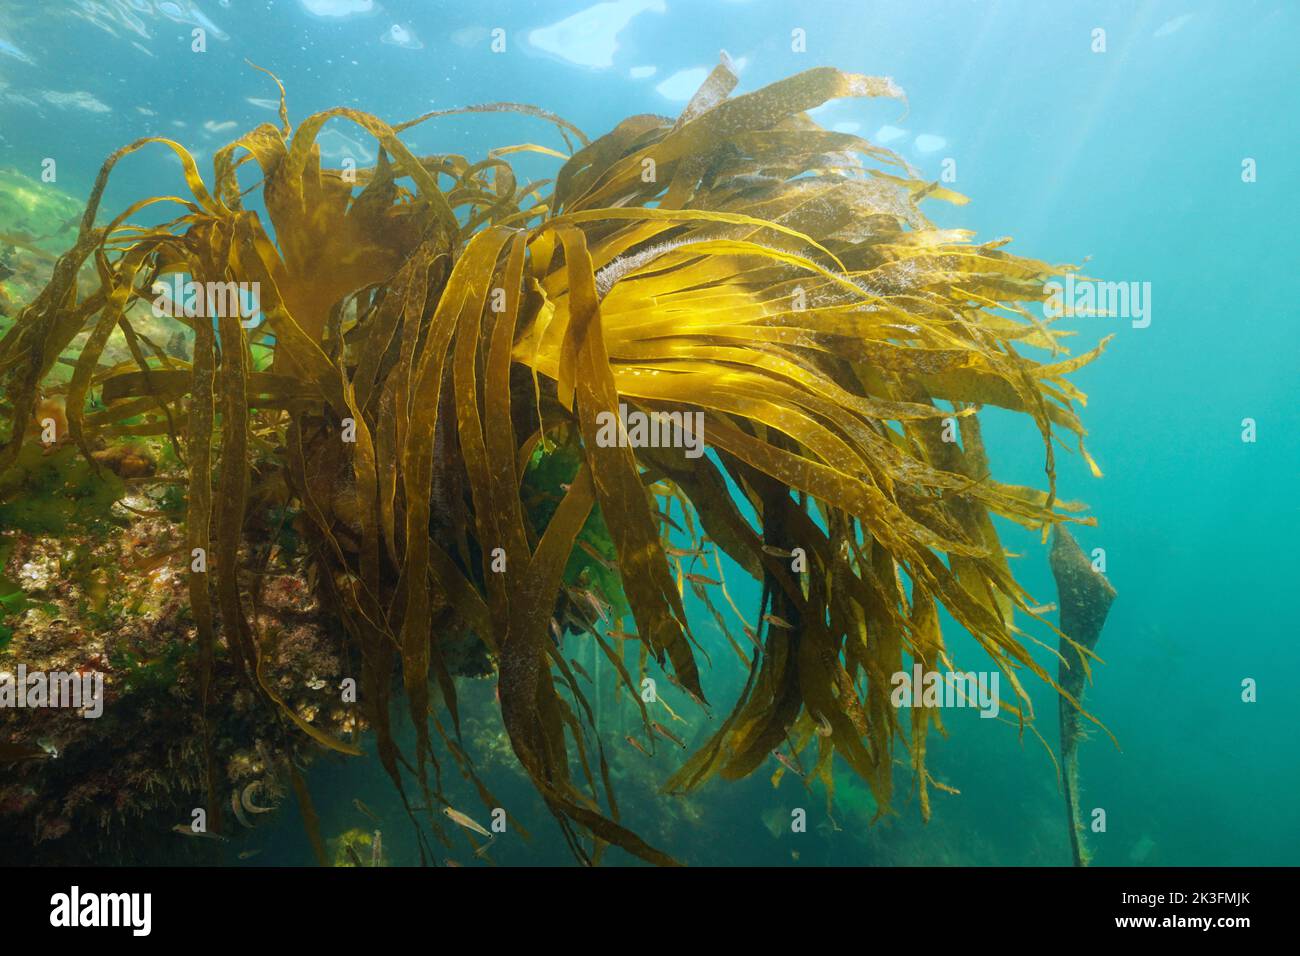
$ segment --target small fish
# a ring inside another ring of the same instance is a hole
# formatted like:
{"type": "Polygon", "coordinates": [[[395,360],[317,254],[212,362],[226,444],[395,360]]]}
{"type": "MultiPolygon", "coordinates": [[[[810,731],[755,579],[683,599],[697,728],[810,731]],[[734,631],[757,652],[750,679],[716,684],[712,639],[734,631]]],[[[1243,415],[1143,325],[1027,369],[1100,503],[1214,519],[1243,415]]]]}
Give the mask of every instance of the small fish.
{"type": "Polygon", "coordinates": [[[616,564],[604,556],[593,546],[588,542],[579,540],[577,543],[579,548],[599,563],[602,567],[612,571],[616,569],[616,564]]]}
{"type": "Polygon", "coordinates": [[[687,573],[683,576],[692,583],[707,586],[717,586],[721,584],[719,580],[701,575],[692,573],[687,573]]]}
{"type": "Polygon", "coordinates": [[[237,855],[239,860],[246,860],[255,857],[264,851],[260,849],[251,849],[242,851],[237,855]]]}
{"type": "Polygon", "coordinates": [[[557,620],[553,616],[550,620],[550,628],[556,645],[559,646],[562,642],[563,636],[563,632],[557,620]]]}
{"type": "Polygon", "coordinates": [[[494,843],[496,839],[495,833],[486,843],[475,851],[475,856],[479,858],[483,858],[488,850],[494,843]]]}
{"type": "Polygon", "coordinates": [[[772,755],[787,769],[799,777],[803,777],[803,771],[786,755],[777,750],[773,750],[772,755]]]}
{"type": "Polygon", "coordinates": [[[680,533],[684,533],[680,525],[675,521],[664,511],[656,511],[656,515],[658,519],[680,533]]]}
{"type": "Polygon", "coordinates": [[[786,630],[793,630],[793,625],[781,617],[771,614],[765,614],[762,619],[772,626],[786,630]]]}
{"type": "Polygon", "coordinates": [[[244,787],[240,797],[243,808],[250,813],[257,814],[274,812],[275,807],[263,807],[254,803],[252,795],[261,787],[261,781],[253,781],[244,787]]]}
{"type": "Polygon", "coordinates": [[[1040,615],[1049,613],[1057,610],[1057,606],[1055,603],[1051,603],[1035,607],[1028,608],[1027,612],[1032,615],[1040,615]]]}
{"type": "Polygon", "coordinates": [[[373,836],[372,843],[371,866],[376,868],[382,866],[382,834],[380,830],[375,830],[373,836]]]}
{"type": "Polygon", "coordinates": [[[628,632],[620,627],[615,630],[607,630],[605,633],[608,638],[621,641],[638,640],[639,638],[637,634],[628,632]]]}
{"type": "Polygon", "coordinates": [[[219,834],[202,831],[195,831],[190,825],[184,824],[177,824],[172,828],[173,832],[186,836],[191,837],[207,839],[222,842],[228,842],[228,838],[219,834]]]}
{"type": "Polygon", "coordinates": [[[599,598],[592,589],[588,588],[583,589],[575,589],[572,593],[583,600],[595,613],[596,618],[601,621],[606,620],[608,605],[599,598]]]}
{"type": "Polygon", "coordinates": [[[491,837],[491,833],[467,815],[458,811],[451,807],[444,807],[443,812],[449,819],[461,826],[485,837],[491,837]]]}
{"type": "Polygon", "coordinates": [[[686,749],[687,745],[682,739],[666,729],[657,722],[652,721],[650,726],[653,731],[668,740],[672,742],[682,749],[686,749]]]}
{"type": "Polygon", "coordinates": [[[352,802],[356,809],[372,821],[376,823],[380,822],[378,816],[363,802],[358,798],[354,798],[352,802]]]}
{"type": "Polygon", "coordinates": [[[241,825],[248,829],[254,829],[253,825],[245,814],[240,799],[240,790],[236,789],[231,792],[231,804],[232,810],[236,818],[241,825]]]}
{"type": "Polygon", "coordinates": [[[684,549],[669,545],[664,545],[664,550],[667,555],[677,558],[694,557],[704,556],[705,552],[701,549],[684,549]]]}
{"type": "Polygon", "coordinates": [[[625,737],[625,740],[636,749],[646,756],[651,758],[652,754],[638,740],[629,735],[625,737]]]}
{"type": "Polygon", "coordinates": [[[463,864],[451,859],[447,859],[443,862],[445,867],[456,868],[463,868],[463,864]]]}
{"type": "Polygon", "coordinates": [[[674,674],[665,675],[670,682],[689,697],[702,708],[707,710],[708,706],[704,700],[697,694],[689,688],[687,688],[674,674]]]}

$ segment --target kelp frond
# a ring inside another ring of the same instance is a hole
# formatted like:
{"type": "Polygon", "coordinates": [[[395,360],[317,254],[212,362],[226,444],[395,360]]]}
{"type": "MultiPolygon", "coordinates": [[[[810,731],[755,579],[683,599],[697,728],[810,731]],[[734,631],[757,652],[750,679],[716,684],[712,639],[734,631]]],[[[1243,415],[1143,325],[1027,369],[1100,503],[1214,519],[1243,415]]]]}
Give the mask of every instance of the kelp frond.
{"type": "Polygon", "coordinates": [[[398,133],[438,113],[395,127],[352,108],[257,127],[216,153],[210,185],[179,143],[152,137],[122,148],[103,165],[75,244],[0,344],[9,422],[0,468],[13,463],[51,370],[78,335],[88,332],[65,390],[70,436],[87,451],[96,435],[184,433],[190,546],[212,556],[210,573],[191,576],[206,708],[217,638],[265,701],[325,748],[356,753],[291,711],[262,679],[268,637],[256,633],[238,578],[249,516],[278,488],[310,518],[321,585],[362,654],[362,696],[383,764],[405,796],[405,765],[432,806],[440,799],[430,721],[469,775],[444,642],[449,632],[475,634],[499,668],[500,709],[515,753],[582,858],[586,836],[657,863],[673,862],[619,822],[599,738],[584,734],[591,710],[551,637],[553,616],[597,641],[630,692],[636,679],[575,600],[564,570],[590,517],[602,517],[642,653],[701,703],[708,700],[683,600],[682,548],[701,548],[716,566],[690,585],[726,630],[711,596],[726,558],[763,584],[762,608],[736,607],[750,644],[730,643],[750,669],[745,692],[711,738],[667,783],[673,791],[752,773],[778,746],[817,747],[813,773],[828,783],[835,754],[868,781],[881,808],[890,805],[894,744],[909,746],[923,814],[928,815],[924,708],[903,728],[888,693],[906,655],[931,667],[948,660],[937,617],[940,604],[976,639],[1015,689],[1018,720],[1033,719],[1020,673],[1056,685],[1019,638],[1012,612],[1030,608],[997,537],[994,515],[1043,531],[1077,516],[1056,498],[1055,431],[1083,436],[1068,375],[1101,350],[1063,361],[1062,334],[1028,313],[1056,268],[930,224],[919,202],[966,200],[916,176],[900,157],[857,136],[821,129],[806,112],[835,97],[902,97],[892,81],[817,68],[733,99],[736,78],[725,58],[678,119],[634,115],[594,142],[551,113],[505,103],[478,109],[523,111],[556,124],[572,151],[551,182],[519,183],[507,157],[521,151],[565,155],[533,144],[497,149],[485,160],[413,154],[398,133]],[[189,360],[138,350],[132,366],[102,366],[103,347],[118,328],[129,337],[156,281],[176,272],[198,283],[256,283],[262,322],[176,316],[194,340],[189,360]],[[1029,415],[1043,440],[1047,491],[1003,484],[990,476],[976,412],[989,404],[1029,415]],[[97,227],[100,196],[117,161],[152,144],[176,153],[190,196],[147,199],[97,227]],[[708,455],[600,441],[601,418],[624,405],[648,413],[701,414],[708,455]],[[329,119],[353,122],[379,142],[378,164],[358,171],[324,168],[314,139],[329,119]],[[561,449],[572,455],[577,472],[543,522],[521,491],[531,459],[561,449]],[[388,716],[392,674],[399,666],[418,739],[414,765],[394,744],[388,716]],[[246,209],[238,173],[255,163],[265,212],[246,209]],[[156,202],[176,205],[178,217],[157,227],[128,222],[156,202]],[[681,503],[692,541],[676,540],[660,499],[681,503]],[[437,681],[453,724],[449,733],[432,712],[430,681],[437,681]],[[588,745],[594,743],[609,810],[603,810],[588,745]],[[96,272],[91,292],[77,286],[83,266],[96,272]],[[808,563],[801,574],[786,556],[799,547],[808,563]],[[1025,348],[1049,352],[1048,365],[1023,356],[1025,348]],[[104,409],[84,413],[96,388],[104,409]]]}

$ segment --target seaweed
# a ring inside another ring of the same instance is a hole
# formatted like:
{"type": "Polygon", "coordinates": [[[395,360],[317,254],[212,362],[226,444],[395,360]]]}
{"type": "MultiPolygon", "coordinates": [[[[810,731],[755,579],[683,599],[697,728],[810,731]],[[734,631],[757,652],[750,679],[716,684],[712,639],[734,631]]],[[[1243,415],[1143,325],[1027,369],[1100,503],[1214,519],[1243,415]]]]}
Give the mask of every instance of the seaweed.
{"type": "Polygon", "coordinates": [[[1088,657],[1097,658],[1094,652],[1111,605],[1117,596],[1115,589],[1092,565],[1068,530],[1056,527],[1053,531],[1049,560],[1057,584],[1060,613],[1059,682],[1062,692],[1059,702],[1060,753],[1068,833],[1074,866],[1086,866],[1091,858],[1085,840],[1086,829],[1079,802],[1078,748],[1082,738],[1081,717],[1089,716],[1081,710],[1086,681],[1092,677],[1088,657]]]}
{"type": "Polygon", "coordinates": [[[155,136],[122,147],[103,164],[73,244],[0,342],[8,436],[0,446],[0,473],[16,461],[45,386],[77,336],[88,332],[65,387],[68,437],[88,456],[96,439],[166,435],[186,465],[188,548],[209,560],[190,580],[205,715],[218,640],[259,699],[324,748],[357,754],[286,707],[261,678],[275,636],[258,633],[240,568],[260,516],[291,508],[322,595],[361,654],[361,701],[382,763],[406,802],[413,781],[437,836],[441,786],[435,734],[490,801],[459,741],[459,710],[445,655],[454,636],[472,633],[495,664],[503,722],[515,754],[583,863],[611,844],[654,864],[676,862],[621,823],[593,713],[550,633],[553,617],[596,642],[630,689],[633,675],[590,620],[566,612],[575,586],[597,575],[635,622],[642,674],[654,665],[703,706],[709,706],[671,535],[675,527],[718,564],[691,588],[721,587],[722,557],[763,583],[762,607],[739,609],[754,647],[742,699],[666,785],[676,792],[753,773],[777,746],[818,747],[815,773],[828,783],[836,755],[866,782],[880,814],[892,805],[894,746],[907,747],[927,819],[926,714],[904,729],[889,702],[889,676],[914,660],[946,663],[938,606],[971,634],[1013,686],[1022,727],[1034,718],[1021,673],[1057,686],[1023,641],[1013,616],[1034,606],[1011,573],[994,518],[1041,530],[1090,519],[1057,498],[1055,441],[1069,433],[1095,474],[1076,409],[1085,398],[1066,378],[1105,346],[1065,360],[1064,333],[1029,315],[1048,277],[1066,270],[931,224],[920,203],[966,201],[862,137],[823,130],[806,112],[835,97],[903,98],[893,81],[819,67],[733,98],[736,77],[725,58],[678,119],[635,115],[594,141],[555,115],[516,103],[434,112],[396,126],[349,107],[317,113],[291,128],[282,85],[279,115],[217,151],[208,181],[181,144],[155,136]],[[513,110],[554,124],[570,152],[530,145],[502,147],[478,162],[456,155],[416,156],[399,134],[449,113],[513,110]],[[977,413],[989,404],[1027,415],[1043,441],[1046,491],[1003,484],[989,474],[977,413]],[[133,343],[135,305],[152,301],[155,281],[182,275],[209,293],[173,318],[193,352],[181,357],[135,343],[131,363],[103,364],[103,347],[118,333],[133,343]],[[189,196],[145,198],[97,226],[101,196],[117,163],[152,145],[179,157],[189,196]],[[677,449],[600,441],[602,418],[620,409],[701,418],[708,454],[687,458],[677,449]],[[327,121],[351,122],[379,141],[376,165],[360,170],[325,168],[314,141],[327,121]],[[417,735],[414,755],[398,751],[388,715],[397,671],[417,735]],[[509,157],[526,150],[564,160],[553,180],[520,182],[509,157]],[[226,283],[254,283],[261,309],[253,320],[219,301],[226,283]],[[165,203],[177,216],[155,226],[132,221],[165,203]],[[437,719],[430,682],[436,681],[452,723],[437,719]],[[83,293],[77,276],[92,267],[98,283],[83,293]],[[801,548],[806,571],[779,556],[801,548]],[[666,515],[669,501],[682,506],[683,526],[666,515]],[[245,196],[260,191],[263,211],[246,208],[245,196]]]}
{"type": "MultiPolygon", "coordinates": [[[[4,651],[11,642],[15,632],[13,628],[8,624],[8,620],[18,618],[30,608],[37,608],[48,611],[52,610],[52,604],[32,599],[31,595],[17,582],[0,573],[0,651],[4,651]]],[[[0,542],[0,568],[6,563],[8,549],[0,542]]]]}
{"type": "Polygon", "coordinates": [[[0,475],[0,528],[39,534],[59,535],[72,528],[94,531],[114,522],[112,507],[123,495],[124,485],[117,475],[107,470],[97,470],[93,459],[81,457],[74,448],[66,447],[47,452],[33,442],[24,447],[14,466],[0,475]]]}
{"type": "Polygon", "coordinates": [[[143,658],[136,652],[126,649],[109,651],[108,662],[124,692],[162,693],[175,684],[181,667],[193,655],[193,649],[183,644],[172,644],[158,658],[143,658]]]}

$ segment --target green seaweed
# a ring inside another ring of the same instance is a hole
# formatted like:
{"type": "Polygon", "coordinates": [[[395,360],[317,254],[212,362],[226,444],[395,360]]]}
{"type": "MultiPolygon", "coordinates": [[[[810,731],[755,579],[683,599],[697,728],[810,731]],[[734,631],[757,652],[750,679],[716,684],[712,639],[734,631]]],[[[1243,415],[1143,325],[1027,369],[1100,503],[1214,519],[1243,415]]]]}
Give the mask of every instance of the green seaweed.
{"type": "Polygon", "coordinates": [[[8,577],[2,570],[7,566],[12,550],[12,542],[0,537],[0,652],[6,650],[14,637],[16,621],[30,609],[35,608],[50,614],[56,613],[55,606],[48,602],[35,599],[22,587],[21,583],[8,577]]]}
{"type": "Polygon", "coordinates": [[[24,531],[33,534],[62,535],[73,529],[96,531],[119,522],[112,512],[112,507],[124,494],[124,483],[112,472],[97,467],[70,446],[48,451],[34,441],[24,447],[12,467],[0,474],[0,528],[24,531]]]}
{"type": "Polygon", "coordinates": [[[125,693],[163,693],[175,684],[182,670],[194,655],[194,648],[183,644],[178,643],[167,646],[157,657],[146,658],[131,650],[123,649],[108,650],[108,659],[113,675],[113,682],[125,693]]]}

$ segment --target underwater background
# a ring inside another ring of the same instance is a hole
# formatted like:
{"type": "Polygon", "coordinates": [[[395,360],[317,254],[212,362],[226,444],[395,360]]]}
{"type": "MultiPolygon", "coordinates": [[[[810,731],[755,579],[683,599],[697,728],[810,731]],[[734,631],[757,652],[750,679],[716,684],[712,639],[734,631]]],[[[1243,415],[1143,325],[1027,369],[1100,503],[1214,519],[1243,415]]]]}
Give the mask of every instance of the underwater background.
{"type": "MultiPolygon", "coordinates": [[[[1300,9],[1291,2],[813,2],[674,0],[450,3],[431,0],[51,0],[0,0],[0,167],[38,180],[44,158],[58,158],[57,188],[83,203],[105,156],[134,138],[162,134],[186,145],[206,172],[215,147],[275,115],[276,88],[244,60],[272,70],[285,85],[291,120],[340,104],[395,122],[433,109],[499,101],[531,102],[597,136],[633,113],[677,114],[726,49],[747,91],[815,65],[894,78],[909,102],[838,100],[812,113],[822,125],[890,146],[931,180],[955,159],[954,187],[972,202],[931,212],[938,225],[974,229],[980,241],[1011,235],[1013,250],[1052,262],[1081,263],[1096,278],[1150,284],[1150,324],[1140,329],[1124,318],[1077,318],[1078,354],[1113,332],[1107,353],[1072,379],[1090,397],[1082,416],[1102,479],[1067,449],[1056,458],[1062,498],[1086,501],[1099,524],[1074,531],[1083,549],[1105,548],[1107,576],[1119,594],[1105,626],[1087,704],[1119,743],[1095,731],[1080,752],[1084,808],[1106,808],[1107,832],[1088,834],[1095,865],[1295,865],[1300,862],[1299,670],[1294,609],[1300,517],[1295,491],[1300,454],[1296,272],[1300,9]],[[193,27],[206,29],[207,53],[190,52],[193,27]],[[493,29],[505,30],[506,52],[492,53],[493,29]],[[793,29],[806,30],[806,51],[791,50],[793,29]],[[1257,422],[1257,441],[1241,440],[1245,418],[1257,422]],[[1242,701],[1244,680],[1257,681],[1257,701],[1242,701]],[[1245,159],[1254,159],[1258,178],[1243,181],[1245,159]],[[1095,28],[1105,29],[1105,52],[1095,52],[1095,28]]],[[[923,825],[900,767],[896,814],[877,820],[868,789],[846,772],[837,783],[835,825],[820,791],[772,765],[741,781],[714,781],[686,798],[656,792],[681,759],[674,746],[620,753],[613,766],[624,821],[684,863],[714,865],[1068,865],[1069,857],[1057,771],[1041,743],[1012,724],[953,709],[928,747],[931,772],[961,794],[934,793],[934,819],[923,825]],[[808,832],[790,833],[790,810],[807,808],[808,832]]],[[[490,681],[460,681],[464,731],[478,740],[482,778],[533,836],[496,840],[491,858],[500,865],[571,865],[572,856],[504,739],[490,681]]],[[[325,835],[382,827],[388,863],[419,862],[400,801],[376,758],[317,760],[307,776],[325,835]]],[[[505,142],[560,144],[552,129],[529,117],[494,114],[440,118],[403,135],[413,150],[479,156],[505,142]]],[[[1028,419],[990,410],[981,416],[993,470],[1004,482],[1042,486],[1042,443],[1028,419]]],[[[102,208],[112,215],[138,197],[183,190],[179,162],[162,149],[133,155],[111,180],[102,208]]],[[[713,661],[702,674],[718,721],[745,683],[707,609],[687,593],[687,613],[713,661]]],[[[308,864],[312,854],[292,800],[242,844],[262,851],[239,866],[308,864]]],[[[1039,534],[998,521],[1018,579],[1044,605],[1057,597],[1039,534]]],[[[373,164],[376,144],[352,125],[334,122],[320,140],[323,158],[373,164]]],[[[944,637],[962,668],[982,669],[982,651],[944,614],[944,637]]],[[[1054,742],[1056,700],[1051,688],[1027,679],[1042,735],[1054,742]]],[[[632,731],[632,709],[609,695],[597,720],[619,739],[632,731]]],[[[470,808],[476,796],[451,768],[442,780],[453,806],[470,808]]],[[[681,708],[685,742],[699,744],[711,729],[695,708],[681,708]]],[[[738,573],[729,578],[737,604],[757,606],[758,584],[738,573]]],[[[515,164],[528,175],[552,175],[554,162],[532,155],[515,164]]],[[[405,747],[415,735],[399,706],[398,739],[405,747]]],[[[615,849],[606,862],[633,860],[615,849]]]]}

